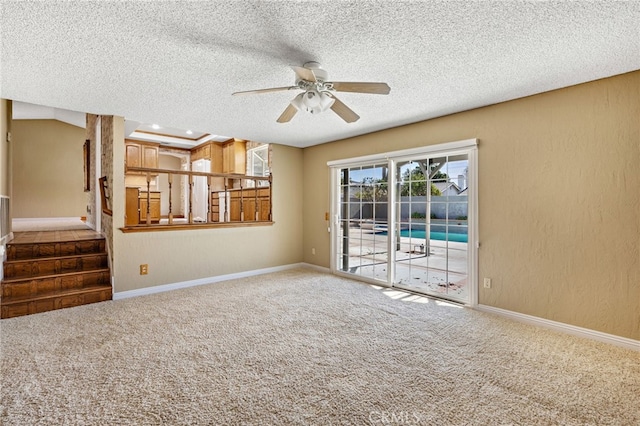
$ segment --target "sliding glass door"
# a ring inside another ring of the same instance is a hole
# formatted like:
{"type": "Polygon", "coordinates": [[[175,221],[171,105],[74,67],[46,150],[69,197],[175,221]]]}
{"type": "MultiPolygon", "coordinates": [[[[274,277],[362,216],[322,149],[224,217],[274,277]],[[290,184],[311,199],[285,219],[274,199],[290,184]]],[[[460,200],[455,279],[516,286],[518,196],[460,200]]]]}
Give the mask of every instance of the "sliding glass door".
{"type": "Polygon", "coordinates": [[[384,160],[364,162],[343,160],[339,167],[333,166],[334,221],[332,267],[336,272],[360,277],[365,280],[464,303],[476,303],[475,273],[476,251],[468,248],[475,245],[475,140],[472,148],[419,153],[415,150],[387,154],[384,160]]]}
{"type": "Polygon", "coordinates": [[[339,192],[340,196],[340,218],[337,233],[339,241],[338,267],[341,271],[388,282],[388,238],[386,234],[387,227],[388,195],[388,169],[387,164],[371,164],[373,165],[348,167],[339,170],[340,178],[339,192]]]}
{"type": "Polygon", "coordinates": [[[396,217],[397,249],[395,253],[395,274],[392,284],[398,287],[464,302],[468,302],[468,175],[468,154],[458,154],[457,155],[419,158],[397,162],[396,171],[396,184],[398,188],[394,202],[396,217]]]}

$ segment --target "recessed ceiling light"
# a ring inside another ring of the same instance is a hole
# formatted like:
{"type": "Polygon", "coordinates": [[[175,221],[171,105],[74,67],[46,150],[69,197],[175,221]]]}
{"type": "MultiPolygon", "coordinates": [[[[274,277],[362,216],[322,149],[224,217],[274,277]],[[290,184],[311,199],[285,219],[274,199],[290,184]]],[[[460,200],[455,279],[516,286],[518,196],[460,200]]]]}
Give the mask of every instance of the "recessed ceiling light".
{"type": "Polygon", "coordinates": [[[194,133],[190,130],[187,130],[186,133],[190,135],[194,133]]]}
{"type": "Polygon", "coordinates": [[[151,128],[152,126],[152,128],[158,130],[156,129],[160,129],[160,126],[156,124],[152,124],[151,128]]]}

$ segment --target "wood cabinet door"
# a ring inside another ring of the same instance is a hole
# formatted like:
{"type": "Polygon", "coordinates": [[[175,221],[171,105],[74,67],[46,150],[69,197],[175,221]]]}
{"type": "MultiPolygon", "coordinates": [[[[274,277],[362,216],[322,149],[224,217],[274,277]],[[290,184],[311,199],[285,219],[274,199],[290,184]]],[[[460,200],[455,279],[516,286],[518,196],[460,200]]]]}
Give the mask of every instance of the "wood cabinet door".
{"type": "Polygon", "coordinates": [[[246,142],[234,142],[234,157],[233,161],[234,173],[245,174],[246,172],[246,142]]]}
{"type": "Polygon", "coordinates": [[[145,223],[147,218],[147,206],[148,206],[146,198],[140,198],[139,201],[139,211],[140,223],[145,223]]]}
{"type": "Polygon", "coordinates": [[[160,221],[161,213],[161,204],[160,199],[152,199],[150,200],[151,204],[150,211],[151,216],[151,220],[155,222],[159,222],[160,221]]]}
{"type": "Polygon", "coordinates": [[[232,165],[231,160],[232,154],[231,156],[232,149],[230,144],[228,144],[223,146],[222,151],[222,173],[232,173],[231,168],[232,170],[232,165]]]}
{"type": "Polygon", "coordinates": [[[238,198],[232,198],[230,199],[229,208],[229,221],[233,222],[237,222],[241,221],[240,199],[238,198]]]}
{"type": "MultiPolygon", "coordinates": [[[[160,214],[161,202],[159,198],[151,198],[149,206],[149,215],[151,222],[160,222],[160,214]]],[[[139,199],[139,203],[140,213],[139,211],[140,219],[140,223],[145,223],[147,218],[147,199],[144,197],[139,199]]]]}
{"type": "Polygon", "coordinates": [[[225,144],[222,149],[223,173],[234,173],[245,174],[246,170],[246,142],[234,141],[236,142],[230,142],[225,144]]]}
{"type": "Polygon", "coordinates": [[[202,153],[201,149],[197,148],[195,148],[190,151],[190,160],[191,162],[196,161],[202,158],[202,153]]]}
{"type": "Polygon", "coordinates": [[[211,160],[211,148],[209,143],[202,148],[202,158],[209,160],[211,160]]]}
{"type": "Polygon", "coordinates": [[[215,143],[210,145],[211,155],[211,172],[218,173],[223,173],[223,147],[219,144],[215,143]]]}
{"type": "Polygon", "coordinates": [[[244,221],[255,221],[256,213],[256,206],[255,199],[253,198],[243,199],[243,205],[244,221]]]}
{"type": "Polygon", "coordinates": [[[129,167],[142,167],[141,157],[142,158],[141,146],[137,144],[126,144],[126,165],[129,167]]]}
{"type": "Polygon", "coordinates": [[[149,168],[158,168],[158,147],[152,146],[142,145],[142,167],[149,168]]]}
{"type": "Polygon", "coordinates": [[[267,197],[267,199],[263,198],[259,199],[259,216],[258,220],[263,221],[269,221],[270,219],[270,201],[267,197]]]}
{"type": "MultiPolygon", "coordinates": [[[[139,223],[139,192],[138,188],[134,188],[128,187],[126,190],[125,226],[138,225],[139,223]]],[[[145,213],[146,215],[146,208],[145,213]]]]}

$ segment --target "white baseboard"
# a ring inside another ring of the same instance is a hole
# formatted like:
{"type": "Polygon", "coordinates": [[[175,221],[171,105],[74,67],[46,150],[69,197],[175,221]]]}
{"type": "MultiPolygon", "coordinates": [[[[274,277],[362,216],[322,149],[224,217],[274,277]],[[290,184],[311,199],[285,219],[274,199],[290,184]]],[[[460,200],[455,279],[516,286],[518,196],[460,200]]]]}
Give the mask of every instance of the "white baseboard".
{"type": "Polygon", "coordinates": [[[76,217],[54,217],[32,218],[12,218],[12,221],[15,221],[17,223],[25,223],[42,221],[53,222],[76,222],[81,220],[80,216],[76,217]]]}
{"type": "Polygon", "coordinates": [[[594,340],[637,351],[640,351],[640,341],[576,326],[550,320],[490,306],[484,305],[477,305],[473,308],[485,312],[500,315],[517,321],[539,326],[563,332],[569,334],[594,340]]]}
{"type": "Polygon", "coordinates": [[[311,269],[316,270],[316,271],[330,274],[331,272],[332,271],[328,268],[312,264],[306,262],[301,264],[301,266],[303,266],[309,269],[311,269]]]}
{"type": "Polygon", "coordinates": [[[186,281],[156,286],[148,287],[132,290],[113,293],[113,300],[118,300],[169,291],[202,285],[210,284],[235,279],[243,278],[270,273],[293,269],[303,267],[309,267],[310,265],[303,263],[291,264],[236,273],[217,276],[186,281]]]}

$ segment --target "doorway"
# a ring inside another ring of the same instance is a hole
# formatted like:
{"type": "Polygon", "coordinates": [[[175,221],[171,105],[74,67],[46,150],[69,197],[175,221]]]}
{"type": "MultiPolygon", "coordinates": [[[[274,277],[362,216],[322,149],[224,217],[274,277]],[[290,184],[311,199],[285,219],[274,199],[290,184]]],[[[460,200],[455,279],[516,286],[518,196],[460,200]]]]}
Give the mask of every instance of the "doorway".
{"type": "Polygon", "coordinates": [[[467,304],[477,304],[477,284],[476,273],[477,255],[476,246],[477,217],[476,140],[469,140],[415,150],[392,152],[377,158],[342,160],[329,164],[332,170],[333,221],[332,226],[332,271],[356,277],[371,282],[467,304]]]}
{"type": "MultiPolygon", "coordinates": [[[[209,189],[206,176],[194,176],[193,179],[192,209],[194,222],[207,222],[208,220],[209,200],[208,199],[209,189]]],[[[209,173],[211,170],[211,160],[200,159],[192,162],[191,170],[197,172],[204,172],[209,173]]]]}

